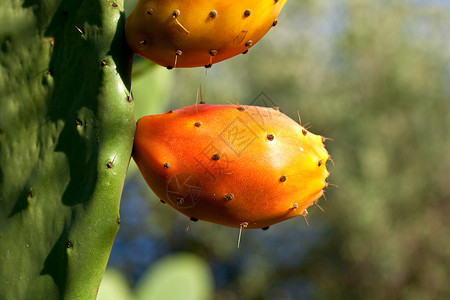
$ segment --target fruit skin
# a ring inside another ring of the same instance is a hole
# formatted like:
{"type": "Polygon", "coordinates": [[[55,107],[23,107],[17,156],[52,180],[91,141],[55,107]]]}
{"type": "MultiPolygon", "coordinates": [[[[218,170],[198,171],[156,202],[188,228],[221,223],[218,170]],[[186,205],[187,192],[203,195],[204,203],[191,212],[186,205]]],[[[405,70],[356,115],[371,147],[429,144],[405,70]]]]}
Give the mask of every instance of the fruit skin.
{"type": "Polygon", "coordinates": [[[213,64],[245,52],[262,38],[270,28],[277,24],[276,18],[287,0],[241,0],[237,1],[223,0],[176,0],[172,1],[162,0],[139,0],[133,11],[126,20],[125,31],[127,41],[130,47],[135,53],[170,69],[174,67],[195,67],[204,66],[209,67],[213,64]]]}
{"type": "Polygon", "coordinates": [[[326,179],[329,174],[325,167],[329,156],[323,145],[323,138],[308,131],[290,118],[273,108],[250,106],[216,105],[198,104],[162,114],[143,117],[138,121],[134,144],[133,157],[147,182],[151,188],[159,198],[193,220],[199,219],[231,227],[263,228],[299,215],[306,215],[306,209],[323,195],[323,190],[327,185],[326,179]]]}

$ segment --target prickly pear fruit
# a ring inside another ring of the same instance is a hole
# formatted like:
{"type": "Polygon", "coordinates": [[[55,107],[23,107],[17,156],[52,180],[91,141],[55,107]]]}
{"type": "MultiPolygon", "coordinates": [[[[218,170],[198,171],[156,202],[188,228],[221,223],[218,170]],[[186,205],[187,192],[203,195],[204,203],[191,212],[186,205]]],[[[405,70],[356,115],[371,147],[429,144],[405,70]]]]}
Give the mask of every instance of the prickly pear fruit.
{"type": "Polygon", "coordinates": [[[193,220],[203,220],[232,227],[263,228],[293,217],[307,214],[306,209],[321,197],[327,184],[326,180],[329,174],[325,167],[329,156],[323,145],[323,138],[310,132],[294,121],[274,108],[251,106],[215,105],[198,104],[162,114],[143,117],[138,121],[134,144],[133,156],[146,181],[159,198],[193,220]]]}
{"type": "Polygon", "coordinates": [[[163,0],[139,0],[133,11],[126,20],[125,31],[127,41],[132,50],[139,55],[155,62],[170,69],[176,67],[211,67],[213,63],[219,62],[241,53],[245,53],[265,35],[269,29],[277,24],[277,17],[287,0],[241,0],[237,1],[229,0],[175,0],[171,1],[163,0]]]}

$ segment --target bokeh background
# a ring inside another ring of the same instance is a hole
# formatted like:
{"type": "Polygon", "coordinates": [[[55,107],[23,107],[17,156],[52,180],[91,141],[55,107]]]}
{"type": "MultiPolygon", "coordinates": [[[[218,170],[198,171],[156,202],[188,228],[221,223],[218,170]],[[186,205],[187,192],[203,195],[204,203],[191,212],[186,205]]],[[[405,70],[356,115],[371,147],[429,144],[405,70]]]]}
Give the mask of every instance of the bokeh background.
{"type": "MultiPolygon", "coordinates": [[[[249,53],[215,65],[209,71],[203,68],[167,70],[136,57],[133,75],[133,92],[136,108],[136,118],[194,104],[201,85],[203,101],[214,104],[239,103],[274,104],[291,117],[297,120],[297,110],[312,132],[328,137],[326,146],[335,164],[328,163],[331,184],[320,204],[324,212],[313,206],[309,211],[309,227],[303,218],[295,218],[271,227],[268,231],[244,230],[240,248],[236,248],[239,230],[202,222],[193,223],[187,232],[188,219],[160,202],[145,184],[133,162],[130,166],[121,203],[122,222],[99,294],[99,299],[172,299],[213,300],[255,299],[259,300],[326,299],[450,299],[450,0],[289,0],[281,13],[278,24],[249,53]]],[[[125,3],[128,14],[135,2],[129,0],[125,3]]]]}

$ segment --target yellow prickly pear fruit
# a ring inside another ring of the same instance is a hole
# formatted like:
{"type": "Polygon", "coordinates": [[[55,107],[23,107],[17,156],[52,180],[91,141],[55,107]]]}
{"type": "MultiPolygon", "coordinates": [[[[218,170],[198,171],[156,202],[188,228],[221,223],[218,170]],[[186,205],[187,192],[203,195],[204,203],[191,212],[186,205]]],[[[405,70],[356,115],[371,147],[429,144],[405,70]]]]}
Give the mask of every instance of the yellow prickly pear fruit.
{"type": "Polygon", "coordinates": [[[128,44],[135,53],[170,69],[177,67],[197,67],[201,66],[210,67],[216,63],[242,53],[245,53],[265,35],[269,29],[277,24],[277,18],[282,8],[287,0],[241,0],[237,1],[225,0],[140,0],[126,21],[125,31],[128,44]]]}
{"type": "Polygon", "coordinates": [[[271,225],[300,215],[306,216],[308,207],[314,204],[323,194],[323,190],[328,184],[326,180],[329,174],[325,166],[329,156],[324,146],[322,136],[315,135],[287,116],[272,108],[253,106],[214,105],[202,104],[187,107],[161,114],[143,117],[138,121],[134,144],[133,157],[150,187],[161,200],[193,220],[203,220],[231,227],[267,229],[271,225]]]}

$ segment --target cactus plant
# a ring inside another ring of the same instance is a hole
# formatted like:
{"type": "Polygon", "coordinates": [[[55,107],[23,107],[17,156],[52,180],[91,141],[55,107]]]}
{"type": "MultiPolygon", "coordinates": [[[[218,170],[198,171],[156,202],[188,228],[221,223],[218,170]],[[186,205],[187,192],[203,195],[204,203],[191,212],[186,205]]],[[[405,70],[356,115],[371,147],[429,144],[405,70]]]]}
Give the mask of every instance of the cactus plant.
{"type": "Polygon", "coordinates": [[[132,100],[129,93],[132,56],[123,36],[124,18],[121,1],[4,1],[0,15],[2,19],[0,30],[0,92],[0,214],[0,299],[94,299],[106,265],[115,235],[119,227],[119,202],[126,171],[130,157],[135,126],[132,100]]]}
{"type": "Polygon", "coordinates": [[[255,44],[266,34],[269,29],[277,24],[277,17],[287,0],[263,0],[259,1],[249,0],[230,1],[216,0],[187,1],[179,0],[170,1],[160,0],[139,0],[133,11],[127,19],[125,28],[127,41],[134,52],[157,63],[170,69],[177,67],[196,67],[200,66],[211,67],[213,63],[216,63],[242,53],[247,53],[249,48],[255,44]]]}
{"type": "Polygon", "coordinates": [[[316,202],[323,194],[323,190],[327,185],[328,172],[325,165],[329,157],[323,145],[323,138],[312,133],[276,109],[256,106],[213,105],[199,104],[157,115],[143,117],[138,121],[134,146],[133,157],[147,182],[161,200],[191,218],[192,221],[203,220],[238,228],[259,228],[266,229],[271,225],[296,216],[307,214],[307,208],[316,202]]]}

